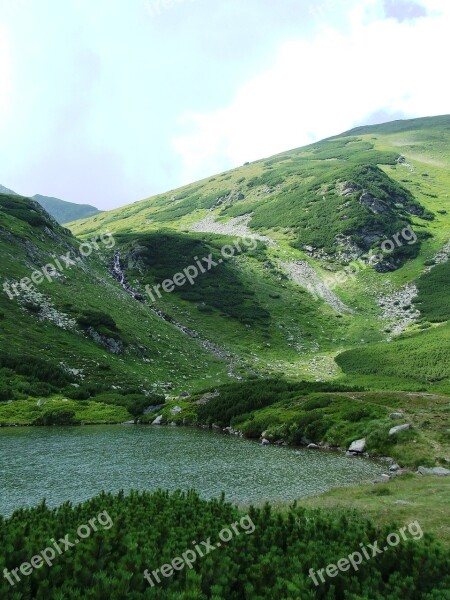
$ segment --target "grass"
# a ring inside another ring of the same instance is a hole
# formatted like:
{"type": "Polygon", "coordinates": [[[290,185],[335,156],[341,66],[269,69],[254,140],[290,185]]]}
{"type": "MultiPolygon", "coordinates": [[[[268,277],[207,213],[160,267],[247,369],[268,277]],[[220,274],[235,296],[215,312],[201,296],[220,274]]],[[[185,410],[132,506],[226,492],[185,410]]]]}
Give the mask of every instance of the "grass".
{"type": "MultiPolygon", "coordinates": [[[[354,440],[366,438],[366,451],[373,455],[391,456],[402,466],[409,467],[446,465],[449,455],[449,423],[450,397],[419,393],[350,391],[328,384],[269,380],[230,385],[216,389],[216,395],[206,403],[194,406],[196,417],[195,422],[231,426],[249,438],[260,438],[263,434],[273,442],[284,442],[295,445],[305,445],[311,442],[347,449],[354,440]],[[390,429],[396,425],[410,423],[411,429],[393,436],[389,435],[390,429]],[[405,416],[399,421],[390,418],[390,413],[401,412],[405,416]]],[[[193,396],[192,402],[196,402],[199,397],[193,396]]]]}
{"type": "Polygon", "coordinates": [[[73,413],[75,421],[86,424],[112,424],[125,422],[133,419],[132,415],[123,407],[110,405],[93,401],[76,401],[59,397],[28,400],[19,400],[7,403],[0,403],[0,426],[25,425],[29,425],[50,411],[68,411],[73,413]]]}
{"type": "Polygon", "coordinates": [[[367,484],[335,489],[318,496],[302,500],[297,503],[308,508],[320,508],[336,512],[357,510],[381,525],[387,525],[395,522],[403,526],[415,521],[419,522],[424,533],[433,533],[441,542],[450,548],[450,529],[448,525],[448,499],[450,492],[450,478],[434,476],[416,476],[411,474],[400,476],[386,483],[380,483],[376,485],[367,484]]]}

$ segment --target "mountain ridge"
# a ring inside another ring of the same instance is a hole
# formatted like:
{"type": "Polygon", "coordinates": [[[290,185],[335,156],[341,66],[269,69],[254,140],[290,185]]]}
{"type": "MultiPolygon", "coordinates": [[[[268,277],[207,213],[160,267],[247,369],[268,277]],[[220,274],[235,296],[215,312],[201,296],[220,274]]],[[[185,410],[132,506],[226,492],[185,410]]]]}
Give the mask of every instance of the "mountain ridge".
{"type": "MultiPolygon", "coordinates": [[[[101,211],[95,207],[87,204],[79,204],[65,201],[58,198],[36,194],[30,198],[36,201],[50,214],[55,218],[58,223],[64,224],[74,220],[88,217],[96,214],[100,214],[101,211]]],[[[5,194],[11,196],[19,196],[21,195],[0,184],[0,194],[5,194]]]]}

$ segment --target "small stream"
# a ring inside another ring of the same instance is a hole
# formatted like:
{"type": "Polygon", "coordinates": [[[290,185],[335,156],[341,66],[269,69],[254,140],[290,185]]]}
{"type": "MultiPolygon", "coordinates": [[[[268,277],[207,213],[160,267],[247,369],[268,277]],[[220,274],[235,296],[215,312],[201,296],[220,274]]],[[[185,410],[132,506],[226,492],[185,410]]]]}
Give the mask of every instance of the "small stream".
{"type": "Polygon", "coordinates": [[[174,318],[160,310],[151,304],[146,302],[145,297],[130,285],[126,277],[121,260],[120,253],[116,250],[111,271],[113,276],[122,286],[128,294],[136,300],[147,305],[158,317],[172,325],[187,336],[197,339],[203,348],[210,352],[217,358],[227,361],[229,364],[229,376],[234,378],[239,379],[234,373],[235,362],[230,354],[227,353],[211,342],[207,340],[201,339],[197,332],[186,327],[175,320],[174,318]]]}

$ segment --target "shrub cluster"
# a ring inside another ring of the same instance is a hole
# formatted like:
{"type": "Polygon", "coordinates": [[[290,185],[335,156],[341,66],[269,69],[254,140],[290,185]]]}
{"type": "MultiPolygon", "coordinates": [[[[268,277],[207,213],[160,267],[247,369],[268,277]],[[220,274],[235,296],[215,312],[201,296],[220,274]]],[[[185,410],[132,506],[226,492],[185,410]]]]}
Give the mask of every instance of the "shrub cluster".
{"type": "Polygon", "coordinates": [[[154,493],[102,494],[76,507],[68,503],[51,510],[44,503],[36,508],[16,511],[12,517],[0,522],[0,573],[6,567],[9,572],[50,545],[50,540],[68,537],[73,541],[78,527],[105,510],[114,524],[108,529],[100,529],[56,558],[52,567],[35,569],[12,588],[4,577],[0,578],[0,596],[6,600],[17,598],[55,600],[70,598],[77,600],[99,599],[122,600],[158,599],[163,600],[293,600],[355,600],[365,598],[375,600],[444,600],[450,585],[449,555],[438,542],[426,534],[420,541],[407,540],[361,565],[358,571],[341,572],[316,588],[309,575],[310,568],[317,571],[375,541],[383,548],[387,535],[399,529],[399,523],[379,528],[356,512],[347,514],[303,509],[293,505],[286,514],[275,513],[268,504],[262,508],[250,508],[247,513],[255,527],[253,533],[242,532],[194,563],[192,570],[175,571],[171,577],[161,577],[161,583],[152,588],[143,576],[145,569],[151,571],[170,561],[203,540],[217,541],[219,532],[241,518],[242,513],[222,498],[208,501],[201,499],[195,491],[170,493],[159,491],[154,493]]]}

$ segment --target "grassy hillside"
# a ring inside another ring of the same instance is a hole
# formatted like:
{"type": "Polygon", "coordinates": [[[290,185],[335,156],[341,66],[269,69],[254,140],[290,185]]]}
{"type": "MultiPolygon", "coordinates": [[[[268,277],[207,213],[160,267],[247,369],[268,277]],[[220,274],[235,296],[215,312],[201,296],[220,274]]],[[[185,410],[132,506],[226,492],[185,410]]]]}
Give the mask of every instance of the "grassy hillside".
{"type": "Polygon", "coordinates": [[[85,204],[78,204],[64,201],[57,198],[44,196],[38,194],[32,197],[37,202],[51,215],[55,218],[55,220],[62,224],[76,220],[89,217],[101,213],[96,207],[85,204]]]}
{"type": "MultiPolygon", "coordinates": [[[[448,194],[450,182],[450,116],[443,116],[364,128],[259,161],[158,196],[70,224],[71,236],[29,201],[17,196],[0,195],[0,244],[7,259],[1,267],[4,280],[18,280],[68,250],[78,253],[79,243],[112,232],[114,247],[101,247],[50,282],[44,281],[33,294],[11,300],[3,293],[0,300],[0,336],[9,344],[12,357],[40,358],[67,374],[76,371],[77,378],[58,385],[20,370],[19,360],[4,368],[0,395],[5,399],[24,399],[52,394],[89,400],[109,394],[174,394],[209,389],[231,381],[282,375],[291,380],[325,381],[363,389],[450,393],[447,277],[450,233],[448,194]],[[176,275],[193,268],[198,271],[192,283],[170,284],[176,275]],[[377,262],[369,262],[370,253],[379,255],[377,262]],[[121,272],[111,273],[114,259],[121,272]],[[208,261],[215,265],[201,270],[208,261]]],[[[130,403],[117,401],[129,411],[130,403]]],[[[345,442],[344,432],[335,438],[345,442]]]]}
{"type": "MultiPolygon", "coordinates": [[[[214,237],[219,244],[219,234],[259,236],[262,240],[257,254],[233,259],[255,294],[255,302],[271,315],[271,326],[265,334],[268,346],[246,346],[253,353],[264,354],[270,366],[288,375],[327,378],[340,375],[333,357],[354,346],[354,354],[380,351],[376,369],[366,365],[362,372],[369,386],[422,387],[440,380],[439,390],[446,391],[449,375],[445,329],[414,325],[415,317],[397,327],[400,317],[387,316],[381,305],[403,304],[406,312],[412,305],[415,294],[399,301],[396,297],[409,285],[418,283],[419,295],[416,306],[428,312],[425,287],[439,287],[441,296],[436,301],[439,313],[446,315],[446,266],[442,265],[425,274],[440,252],[448,260],[448,251],[441,251],[450,239],[450,220],[448,190],[450,183],[450,116],[442,116],[360,128],[321,142],[246,165],[185,187],[71,225],[72,232],[84,236],[106,228],[123,235],[129,245],[134,235],[137,246],[141,235],[164,230],[168,237],[173,230],[174,238],[163,247],[169,249],[178,232],[195,242],[200,233],[209,244],[214,237]],[[285,268],[304,261],[321,282],[329,287],[351,311],[351,315],[335,315],[331,320],[325,315],[333,314],[305,278],[296,278],[285,268]],[[389,340],[397,330],[411,331],[406,339],[385,353],[382,346],[365,348],[367,344],[389,340]],[[291,329],[297,353],[287,352],[278,341],[283,326],[291,329]],[[377,254],[381,259],[374,267],[369,265],[367,253],[377,254]],[[278,285],[266,295],[260,283],[278,285]],[[414,240],[398,234],[404,231],[414,231],[414,240]],[[431,359],[427,360],[425,348],[433,350],[431,359]],[[428,327],[427,336],[416,335],[428,327]],[[413,368],[414,378],[404,377],[413,368]],[[383,243],[392,251],[382,253],[383,243]],[[377,368],[380,378],[371,378],[377,368]],[[309,344],[311,334],[315,343],[309,344]]],[[[167,311],[194,321],[199,330],[210,330],[206,314],[198,321],[198,305],[205,293],[205,287],[197,283],[191,295],[184,296],[181,290],[161,301],[167,311]]],[[[159,273],[141,273],[146,282],[169,277],[182,265],[181,254],[177,264],[161,261],[159,273]]],[[[230,339],[228,324],[222,324],[214,315],[216,336],[236,349],[237,338],[230,339]]],[[[361,382],[357,365],[343,369],[361,382]]],[[[339,359],[338,366],[344,367],[343,359],[339,359]]]]}
{"type": "Polygon", "coordinates": [[[19,287],[19,295],[10,298],[3,289],[0,295],[0,335],[2,354],[7,352],[9,363],[0,363],[4,393],[4,397],[24,398],[28,395],[41,396],[43,391],[50,393],[62,388],[73,396],[88,397],[98,391],[117,389],[148,393],[168,391],[168,387],[182,391],[188,377],[191,386],[204,385],[205,377],[226,381],[227,364],[204,349],[199,341],[184,334],[128,295],[110,274],[113,249],[107,247],[97,238],[99,248],[86,257],[80,254],[80,244],[68,231],[63,229],[33,201],[19,197],[0,196],[0,240],[2,285],[17,282],[48,264],[55,264],[56,258],[69,252],[74,262],[49,281],[45,278],[28,293],[19,287]],[[65,372],[65,378],[56,382],[39,365],[32,367],[39,360],[49,364],[49,373],[65,372]],[[195,354],[196,364],[191,363],[195,354]]]}

